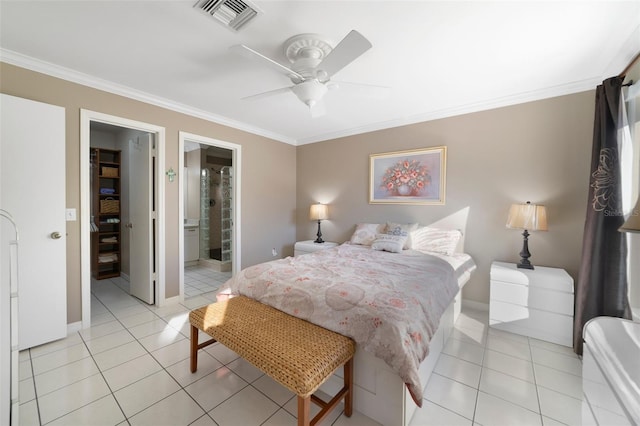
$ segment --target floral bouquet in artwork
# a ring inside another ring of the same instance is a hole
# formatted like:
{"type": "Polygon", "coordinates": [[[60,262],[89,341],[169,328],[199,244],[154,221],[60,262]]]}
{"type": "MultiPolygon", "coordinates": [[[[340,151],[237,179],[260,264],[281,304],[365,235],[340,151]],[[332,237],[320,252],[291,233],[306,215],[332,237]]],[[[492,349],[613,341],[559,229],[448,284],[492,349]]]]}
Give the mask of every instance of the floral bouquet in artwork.
{"type": "Polygon", "coordinates": [[[419,196],[431,183],[431,177],[428,169],[418,161],[405,159],[397,162],[392,166],[386,169],[382,177],[381,183],[381,187],[387,191],[390,196],[419,196]]]}

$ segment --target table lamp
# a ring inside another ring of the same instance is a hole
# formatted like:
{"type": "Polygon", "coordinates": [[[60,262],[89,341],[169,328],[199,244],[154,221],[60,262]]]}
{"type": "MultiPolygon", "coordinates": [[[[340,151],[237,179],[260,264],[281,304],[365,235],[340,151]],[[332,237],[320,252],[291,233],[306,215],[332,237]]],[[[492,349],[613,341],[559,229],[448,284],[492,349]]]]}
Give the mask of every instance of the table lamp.
{"type": "Polygon", "coordinates": [[[528,259],[531,255],[528,249],[528,244],[529,230],[534,231],[547,231],[547,219],[545,206],[532,204],[528,201],[524,204],[512,204],[510,208],[506,226],[512,229],[523,229],[523,247],[520,253],[521,259],[517,266],[518,268],[531,269],[535,268],[528,259]]]}
{"type": "Polygon", "coordinates": [[[313,242],[318,243],[324,243],[324,240],[322,239],[321,226],[321,220],[325,220],[328,219],[328,206],[323,204],[312,204],[310,210],[310,220],[317,220],[318,224],[317,239],[313,242]]]}

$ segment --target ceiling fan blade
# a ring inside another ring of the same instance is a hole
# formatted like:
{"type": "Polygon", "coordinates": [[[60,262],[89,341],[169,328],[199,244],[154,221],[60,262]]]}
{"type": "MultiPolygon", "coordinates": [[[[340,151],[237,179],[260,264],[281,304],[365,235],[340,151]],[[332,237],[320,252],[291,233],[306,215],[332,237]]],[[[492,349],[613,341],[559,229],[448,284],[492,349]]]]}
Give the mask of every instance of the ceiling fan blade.
{"type": "Polygon", "coordinates": [[[385,99],[389,96],[391,88],[387,86],[382,86],[340,81],[332,81],[326,85],[333,90],[338,89],[343,90],[373,99],[385,99]]]}
{"type": "Polygon", "coordinates": [[[330,76],[334,75],[347,65],[360,56],[372,47],[372,44],[363,36],[359,32],[352,30],[341,42],[336,45],[317,67],[318,70],[324,71],[330,76]]]}
{"type": "Polygon", "coordinates": [[[257,94],[241,98],[243,100],[257,100],[270,97],[273,96],[284,93],[291,92],[291,87],[285,87],[277,89],[257,94]]]}
{"type": "Polygon", "coordinates": [[[315,103],[310,109],[311,117],[313,118],[317,118],[326,115],[326,108],[324,102],[321,100],[315,103]]]}
{"type": "Polygon", "coordinates": [[[246,46],[241,44],[242,45],[235,45],[230,47],[229,50],[233,52],[246,58],[254,60],[256,59],[260,61],[264,64],[281,73],[283,73],[291,78],[299,79],[304,80],[303,76],[287,67],[269,58],[250,48],[246,46]]]}

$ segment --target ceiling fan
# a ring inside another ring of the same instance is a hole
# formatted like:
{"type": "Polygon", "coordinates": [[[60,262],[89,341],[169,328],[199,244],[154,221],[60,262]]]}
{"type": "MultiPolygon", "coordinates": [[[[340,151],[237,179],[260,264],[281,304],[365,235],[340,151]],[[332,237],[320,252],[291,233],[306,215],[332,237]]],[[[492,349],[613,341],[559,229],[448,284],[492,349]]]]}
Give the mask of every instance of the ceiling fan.
{"type": "Polygon", "coordinates": [[[291,80],[293,85],[246,97],[242,99],[255,100],[283,93],[292,92],[305,104],[309,107],[312,117],[318,117],[326,113],[322,99],[329,89],[346,88],[362,89],[370,94],[379,95],[387,91],[387,87],[377,86],[355,83],[337,82],[331,81],[331,77],[348,65],[372,47],[371,43],[357,31],[353,30],[333,48],[317,34],[302,34],[291,37],[284,44],[284,54],[292,64],[288,67],[277,62],[242,44],[232,46],[230,50],[245,57],[257,60],[277,71],[286,74],[291,80]]]}

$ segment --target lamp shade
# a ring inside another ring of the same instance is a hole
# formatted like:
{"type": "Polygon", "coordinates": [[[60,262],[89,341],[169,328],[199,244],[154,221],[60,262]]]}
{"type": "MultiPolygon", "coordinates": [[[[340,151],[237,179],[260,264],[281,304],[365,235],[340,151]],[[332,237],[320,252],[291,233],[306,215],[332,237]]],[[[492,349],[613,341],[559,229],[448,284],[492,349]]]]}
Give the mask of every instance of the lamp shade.
{"type": "Polygon", "coordinates": [[[512,204],[509,211],[508,219],[506,224],[507,228],[520,229],[524,229],[532,231],[547,231],[547,219],[545,206],[528,203],[524,204],[512,204]]]}
{"type": "Polygon", "coordinates": [[[628,218],[625,222],[619,229],[620,232],[625,232],[640,233],[640,196],[634,208],[632,209],[630,214],[628,218]]]}
{"type": "Polygon", "coordinates": [[[328,206],[323,204],[312,204],[310,210],[310,219],[313,220],[323,220],[328,219],[328,206]]]}

